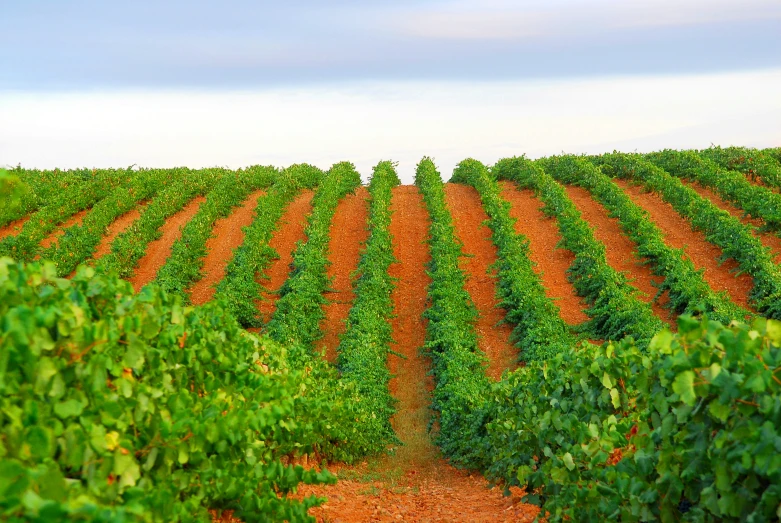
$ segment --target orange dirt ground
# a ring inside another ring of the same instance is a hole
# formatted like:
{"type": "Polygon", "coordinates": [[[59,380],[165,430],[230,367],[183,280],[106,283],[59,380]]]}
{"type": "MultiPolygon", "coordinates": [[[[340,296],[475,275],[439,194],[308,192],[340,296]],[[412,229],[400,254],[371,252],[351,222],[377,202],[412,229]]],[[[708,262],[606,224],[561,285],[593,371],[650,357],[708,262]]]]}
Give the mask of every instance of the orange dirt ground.
{"type": "Polygon", "coordinates": [[[171,252],[173,244],[181,237],[181,230],[197,212],[201,204],[205,201],[205,197],[200,196],[195,198],[174,215],[170,216],[160,229],[161,237],[149,243],[144,256],[140,259],[133,276],[129,281],[137,293],[145,285],[153,281],[159,270],[165,263],[171,252]]]}
{"type": "Polygon", "coordinates": [[[111,245],[114,240],[140,217],[145,205],[142,204],[137,207],[127,212],[116,219],[107,229],[106,233],[96,248],[92,258],[96,260],[111,252],[111,245]]]}
{"type": "Polygon", "coordinates": [[[84,219],[89,210],[85,209],[78,212],[73,215],[64,222],[59,225],[56,230],[43,240],[41,241],[40,246],[42,249],[46,249],[58,243],[59,238],[65,234],[66,229],[75,225],[80,225],[84,219]]]}
{"type": "Polygon", "coordinates": [[[536,264],[535,271],[540,275],[548,297],[552,298],[560,309],[560,315],[565,322],[571,325],[578,325],[590,319],[583,311],[585,305],[577,295],[573,286],[567,279],[567,271],[574,260],[574,255],[570,250],[555,248],[561,237],[555,220],[544,215],[542,211],[543,203],[535,197],[531,190],[519,190],[511,181],[501,181],[502,197],[511,203],[511,216],[517,219],[515,227],[517,232],[526,236],[529,240],[530,259],[536,264]]]}
{"type": "Polygon", "coordinates": [[[0,240],[4,239],[5,237],[18,234],[21,230],[24,225],[30,218],[29,215],[22,218],[13,221],[0,228],[0,240]]]}
{"type": "Polygon", "coordinates": [[[325,505],[310,511],[320,522],[345,523],[398,521],[411,522],[474,522],[533,521],[538,511],[537,507],[518,503],[520,492],[514,489],[514,497],[504,497],[500,488],[488,489],[486,482],[481,476],[454,469],[442,459],[427,432],[432,379],[427,374],[431,361],[418,352],[425,339],[425,323],[420,315],[425,311],[428,280],[424,265],[430,260],[427,243],[429,219],[420,194],[415,186],[402,186],[394,189],[392,203],[393,217],[390,230],[394,237],[394,254],[398,262],[390,267],[391,275],[399,279],[392,296],[396,316],[391,322],[396,343],[392,348],[407,358],[389,357],[389,368],[395,376],[391,382],[391,391],[400,402],[392,424],[404,444],[392,455],[355,467],[331,467],[341,478],[336,486],[305,486],[299,491],[303,495],[327,496],[329,500],[325,505]]]}
{"type": "Polygon", "coordinates": [[[235,208],[227,217],[217,220],[214,225],[211,236],[206,244],[207,253],[205,257],[202,272],[203,277],[189,289],[190,297],[193,304],[198,305],[203,304],[211,300],[215,293],[215,286],[223,279],[228,264],[232,258],[234,249],[238,248],[243,242],[245,234],[243,228],[249,226],[252,222],[259,199],[266,193],[263,189],[253,193],[239,206],[235,208]]]}
{"type": "MultiPolygon", "coordinates": [[[[606,208],[592,198],[589,192],[582,187],[566,186],[565,188],[569,197],[580,212],[582,216],[592,227],[595,238],[606,246],[606,255],[608,262],[613,268],[626,274],[631,281],[632,285],[641,291],[640,299],[649,303],[657,293],[657,288],[653,286],[652,282],[661,283],[664,278],[654,275],[648,265],[643,265],[640,259],[635,256],[636,244],[625,235],[621,229],[617,218],[611,218],[606,208]]],[[[669,323],[671,319],[669,310],[663,308],[659,300],[651,304],[653,312],[661,319],[669,323]]]]}
{"type": "Polygon", "coordinates": [[[718,259],[722,254],[721,249],[707,241],[703,232],[693,230],[689,222],[675,211],[673,207],[656,194],[647,191],[641,186],[632,184],[624,180],[615,179],[615,182],[625,191],[632,201],[648,211],[653,221],[663,231],[665,243],[675,248],[684,248],[687,255],[698,269],[704,268],[703,279],[716,291],[726,291],[736,304],[748,308],[748,295],[753,285],[752,278],[746,274],[736,275],[732,272],[737,270],[737,263],[730,259],[719,266],[718,259]]]}
{"type": "Polygon", "coordinates": [[[305,230],[307,223],[307,217],[311,211],[314,192],[310,190],[305,190],[289,203],[280,220],[279,227],[272,236],[269,245],[277,252],[280,257],[272,262],[265,274],[266,279],[259,280],[263,289],[262,294],[263,299],[258,303],[258,310],[264,323],[270,319],[275,310],[277,293],[288,277],[297,241],[306,241],[305,230]]]}
{"type": "MultiPolygon", "coordinates": [[[[726,201],[713,191],[700,185],[699,183],[683,182],[704,197],[708,199],[718,207],[728,212],[733,216],[741,220],[741,222],[758,228],[764,225],[761,219],[744,216],[744,211],[731,203],[726,201]]],[[[781,237],[770,232],[760,232],[756,229],[753,234],[761,241],[763,245],[769,248],[774,258],[775,263],[781,263],[781,237]]]]}
{"type": "Polygon", "coordinates": [[[321,325],[321,331],[325,334],[318,345],[325,346],[327,359],[332,362],[336,360],[339,337],[345,329],[345,322],[355,297],[352,276],[358,267],[362,247],[369,235],[368,218],[369,193],[365,187],[359,187],[355,193],[344,197],[338,204],[330,227],[329,258],[328,276],[332,279],[331,288],[324,294],[328,302],[324,307],[325,317],[321,325]]]}
{"type": "Polygon", "coordinates": [[[505,311],[498,307],[496,271],[490,268],[497,261],[497,250],[491,239],[491,230],[484,222],[488,220],[478,193],[474,188],[466,185],[449,183],[444,186],[447,206],[452,216],[457,237],[463,243],[463,252],[468,256],[460,260],[460,266],[467,276],[465,284],[466,289],[479,311],[479,317],[475,327],[479,337],[479,347],[488,357],[487,375],[495,379],[500,379],[503,371],[515,369],[519,351],[509,342],[513,327],[506,323],[499,324],[505,317],[505,311]]]}

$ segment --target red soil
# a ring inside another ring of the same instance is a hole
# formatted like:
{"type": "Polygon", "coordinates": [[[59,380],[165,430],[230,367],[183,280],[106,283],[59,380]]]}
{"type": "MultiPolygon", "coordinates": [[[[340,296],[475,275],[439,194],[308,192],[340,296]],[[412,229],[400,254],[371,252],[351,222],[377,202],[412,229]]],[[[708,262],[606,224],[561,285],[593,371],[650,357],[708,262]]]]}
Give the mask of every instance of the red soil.
{"type": "Polygon", "coordinates": [[[305,230],[307,223],[307,217],[311,211],[314,192],[308,189],[297,196],[287,207],[280,220],[279,227],[270,240],[269,245],[281,256],[272,262],[265,274],[266,278],[260,281],[263,288],[262,299],[258,304],[258,309],[264,324],[270,319],[276,308],[277,293],[284,283],[288,276],[297,242],[306,240],[305,230]]]}
{"type": "Polygon", "coordinates": [[[367,224],[368,216],[369,193],[365,187],[360,187],[355,194],[346,195],[338,204],[330,227],[329,258],[328,276],[332,279],[331,288],[324,294],[329,301],[324,307],[325,317],[321,325],[321,330],[324,334],[320,343],[326,347],[326,358],[333,363],[337,355],[336,350],[339,343],[339,337],[345,329],[345,322],[355,297],[352,276],[358,267],[362,247],[369,235],[367,224]]]}
{"type": "Polygon", "coordinates": [[[136,221],[141,215],[144,205],[144,203],[117,218],[107,229],[106,233],[96,248],[92,258],[96,260],[111,252],[111,245],[116,238],[136,221]]]}
{"type": "Polygon", "coordinates": [[[722,254],[721,249],[707,241],[703,232],[693,230],[689,222],[674,210],[674,208],[655,193],[648,192],[641,186],[631,184],[624,180],[615,179],[615,181],[635,203],[647,211],[654,222],[663,232],[665,243],[677,249],[683,248],[696,267],[704,270],[703,278],[716,292],[725,291],[736,304],[748,309],[748,295],[753,285],[752,279],[748,274],[734,275],[739,265],[731,258],[719,266],[718,259],[722,254]]]}
{"type": "Polygon", "coordinates": [[[15,220],[11,222],[0,228],[0,240],[4,239],[5,237],[18,234],[21,230],[24,225],[30,218],[30,216],[25,216],[25,217],[15,220]]]}
{"type": "MultiPolygon", "coordinates": [[[[611,267],[626,274],[631,281],[632,285],[642,292],[638,297],[649,304],[657,292],[657,288],[653,286],[652,282],[660,283],[665,279],[654,275],[648,265],[643,265],[640,259],[635,255],[636,244],[625,235],[621,229],[617,218],[611,218],[607,210],[599,203],[592,198],[590,193],[584,188],[572,186],[565,187],[569,197],[580,212],[582,216],[592,227],[595,238],[606,246],[606,257],[611,267]]],[[[653,312],[660,318],[669,322],[670,318],[670,311],[663,308],[661,302],[652,303],[653,312]]]]}
{"type": "Polygon", "coordinates": [[[137,293],[145,285],[153,281],[159,270],[170,256],[173,244],[181,237],[181,230],[193,217],[197,212],[201,204],[205,201],[205,197],[199,195],[178,212],[168,218],[160,230],[162,234],[161,237],[149,243],[144,256],[140,259],[133,276],[129,281],[137,293]]]}
{"type": "Polygon", "coordinates": [[[490,267],[497,261],[497,250],[491,239],[491,230],[484,222],[488,220],[478,193],[473,187],[459,184],[444,184],[446,202],[453,219],[457,237],[462,242],[465,258],[460,259],[460,266],[467,276],[465,287],[480,313],[475,327],[479,337],[479,347],[487,355],[489,363],[486,373],[492,378],[499,379],[503,371],[515,368],[518,358],[518,349],[513,346],[510,341],[512,326],[506,323],[498,324],[504,319],[506,312],[498,307],[496,271],[490,267]]]}
{"type": "Polygon", "coordinates": [[[262,189],[253,193],[227,217],[217,220],[214,225],[212,235],[206,243],[207,254],[204,259],[202,278],[189,289],[190,297],[193,304],[198,305],[208,302],[214,297],[215,287],[223,278],[228,264],[232,258],[234,249],[238,248],[243,242],[245,234],[243,228],[249,226],[253,222],[255,210],[261,197],[266,193],[262,189]]]}
{"type": "Polygon", "coordinates": [[[584,305],[572,285],[567,279],[567,271],[575,259],[571,251],[555,247],[561,239],[555,220],[544,215],[542,211],[544,204],[536,198],[531,190],[520,190],[512,181],[501,181],[502,197],[511,203],[511,216],[517,219],[515,230],[529,239],[530,258],[536,264],[535,271],[540,275],[548,297],[554,299],[563,320],[570,325],[577,325],[590,319],[583,311],[584,305]]]}
{"type": "Polygon", "coordinates": [[[75,225],[80,225],[89,210],[85,209],[80,211],[73,215],[61,224],[59,226],[56,230],[43,240],[41,241],[40,246],[42,249],[46,249],[58,243],[59,238],[65,234],[66,229],[75,225]]]}
{"type": "MultiPolygon", "coordinates": [[[[697,183],[685,182],[684,183],[701,195],[709,200],[718,207],[728,212],[733,216],[741,220],[742,223],[753,226],[757,228],[762,227],[764,223],[762,219],[744,216],[744,211],[733,204],[725,200],[712,190],[697,183]]],[[[776,264],[781,263],[781,237],[770,232],[761,232],[755,229],[753,233],[762,243],[762,244],[770,249],[776,264]]]]}
{"type": "Polygon", "coordinates": [[[394,454],[356,468],[340,467],[332,468],[342,479],[334,486],[305,486],[299,491],[303,495],[314,494],[329,497],[325,505],[311,511],[318,521],[353,523],[373,521],[438,522],[478,522],[533,521],[538,511],[537,507],[518,503],[520,491],[514,490],[515,497],[504,497],[500,488],[488,489],[483,477],[455,469],[442,460],[427,433],[428,413],[432,380],[427,374],[431,361],[418,352],[425,339],[425,323],[421,316],[426,307],[427,287],[430,281],[425,271],[425,265],[430,258],[426,243],[429,221],[421,196],[415,186],[402,186],[394,189],[392,202],[393,216],[390,230],[394,237],[394,254],[398,261],[388,272],[398,280],[392,296],[397,316],[391,322],[396,343],[392,349],[404,355],[405,360],[392,355],[388,365],[395,376],[391,382],[391,391],[399,401],[393,427],[404,444],[394,454]]]}

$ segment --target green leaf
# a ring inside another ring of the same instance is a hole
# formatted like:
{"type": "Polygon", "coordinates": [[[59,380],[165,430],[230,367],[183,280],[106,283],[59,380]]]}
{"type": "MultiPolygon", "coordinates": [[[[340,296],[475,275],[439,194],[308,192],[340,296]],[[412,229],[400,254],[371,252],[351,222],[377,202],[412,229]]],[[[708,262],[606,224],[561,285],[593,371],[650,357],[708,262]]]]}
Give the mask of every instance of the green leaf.
{"type": "Polygon", "coordinates": [[[674,392],[678,394],[682,402],[689,406],[693,406],[696,399],[696,395],[694,391],[694,381],[695,375],[693,371],[684,371],[676,376],[672,386],[674,392]]]}
{"type": "Polygon", "coordinates": [[[606,389],[610,389],[613,387],[613,383],[611,380],[611,378],[607,372],[604,372],[603,375],[601,383],[606,389]]]}
{"type": "Polygon", "coordinates": [[[726,422],[731,410],[730,406],[721,404],[718,400],[714,400],[709,403],[708,410],[713,417],[722,422],[726,422]]]}
{"type": "Polygon", "coordinates": [[[613,406],[617,409],[621,406],[620,398],[618,390],[615,388],[610,389],[610,394],[613,406]]]}
{"type": "Polygon", "coordinates": [[[84,406],[82,403],[74,399],[71,399],[64,402],[60,402],[54,405],[54,411],[57,416],[62,419],[78,416],[83,412],[84,406]]]}
{"type": "Polygon", "coordinates": [[[575,465],[572,456],[568,451],[567,454],[566,452],[562,458],[562,459],[566,466],[568,470],[572,471],[573,469],[574,471],[575,465]]]}

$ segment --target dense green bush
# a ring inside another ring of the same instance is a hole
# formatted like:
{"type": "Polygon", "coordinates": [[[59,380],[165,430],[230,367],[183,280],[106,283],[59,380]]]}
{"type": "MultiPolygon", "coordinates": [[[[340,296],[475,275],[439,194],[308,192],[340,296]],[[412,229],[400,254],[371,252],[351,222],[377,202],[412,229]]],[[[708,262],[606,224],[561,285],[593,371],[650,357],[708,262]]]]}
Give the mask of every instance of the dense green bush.
{"type": "Polygon", "coordinates": [[[747,176],[751,181],[760,180],[769,187],[781,188],[781,164],[770,154],[761,150],[743,147],[729,147],[723,148],[715,146],[710,148],[698,151],[699,155],[714,162],[724,169],[736,170],[747,176]]]}
{"type": "Polygon", "coordinates": [[[64,520],[139,521],[210,521],[207,509],[233,509],[245,521],[306,520],[306,511],[316,500],[297,501],[284,496],[300,483],[332,481],[333,476],[284,464],[289,457],[310,451],[337,457],[343,438],[335,433],[352,424],[345,405],[352,402],[349,391],[338,382],[335,371],[313,358],[304,369],[288,365],[286,349],[266,338],[258,338],[241,329],[232,317],[215,305],[193,308],[183,307],[180,299],[151,286],[134,295],[130,284],[82,266],[72,280],[58,279],[52,263],[22,265],[5,258],[0,259],[0,508],[4,518],[46,521],[64,520]]]}

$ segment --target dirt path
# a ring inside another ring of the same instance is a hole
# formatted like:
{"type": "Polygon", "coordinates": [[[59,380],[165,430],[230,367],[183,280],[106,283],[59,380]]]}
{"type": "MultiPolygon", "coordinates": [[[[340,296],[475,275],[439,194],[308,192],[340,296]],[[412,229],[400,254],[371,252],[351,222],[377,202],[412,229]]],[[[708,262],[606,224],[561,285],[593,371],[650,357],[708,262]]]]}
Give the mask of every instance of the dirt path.
{"type": "Polygon", "coordinates": [[[197,212],[201,204],[205,201],[205,197],[201,196],[195,198],[179,211],[168,218],[161,228],[161,237],[149,243],[144,256],[140,259],[133,276],[129,281],[133,285],[134,291],[138,292],[143,286],[153,281],[159,270],[170,256],[173,244],[181,237],[181,230],[197,212]]]}
{"type": "Polygon", "coordinates": [[[302,493],[329,497],[328,504],[310,511],[321,522],[361,523],[366,522],[512,522],[532,521],[538,512],[535,506],[518,504],[518,491],[511,497],[504,497],[500,488],[487,489],[483,477],[452,468],[440,456],[437,448],[432,444],[427,432],[432,379],[427,374],[431,362],[418,353],[425,340],[425,324],[421,317],[426,305],[426,297],[429,280],[424,268],[430,256],[426,242],[429,220],[420,194],[415,186],[402,186],[394,189],[392,202],[393,216],[390,230],[394,237],[394,254],[398,262],[390,267],[390,274],[399,279],[392,296],[397,316],[391,322],[396,343],[392,348],[407,358],[390,357],[389,364],[394,377],[391,382],[391,391],[399,401],[393,425],[404,445],[393,455],[368,462],[359,467],[331,467],[340,477],[339,483],[331,487],[303,487],[302,493]]]}
{"type": "Polygon", "coordinates": [[[263,289],[262,295],[263,299],[258,303],[258,309],[264,324],[270,319],[276,308],[277,293],[284,283],[290,271],[290,267],[297,242],[306,240],[305,231],[307,223],[307,217],[311,211],[314,192],[310,190],[305,190],[289,203],[280,220],[279,228],[274,232],[269,244],[278,253],[280,257],[272,262],[265,274],[266,278],[259,280],[263,289]]]}
{"type": "Polygon", "coordinates": [[[501,181],[502,197],[511,203],[511,216],[516,219],[516,231],[529,239],[530,257],[535,264],[535,272],[540,275],[548,297],[554,300],[559,308],[562,319],[570,325],[578,325],[590,319],[583,311],[586,306],[577,295],[575,289],[567,279],[567,271],[574,260],[574,254],[568,250],[556,248],[561,237],[555,220],[544,215],[542,211],[544,204],[536,198],[532,190],[520,190],[512,181],[501,181]]]}
{"type": "Polygon", "coordinates": [[[46,249],[57,244],[60,237],[64,235],[66,229],[75,225],[80,225],[83,221],[89,209],[85,209],[76,213],[58,226],[54,232],[53,232],[47,237],[41,241],[40,246],[42,249],[46,249]]]}
{"type": "Polygon", "coordinates": [[[30,218],[29,215],[22,218],[13,221],[0,228],[0,240],[4,239],[5,237],[15,235],[19,233],[24,225],[30,218]]]}
{"type": "Polygon", "coordinates": [[[336,349],[339,343],[339,336],[344,332],[346,319],[355,297],[352,276],[358,267],[362,247],[369,235],[368,224],[368,215],[369,193],[366,187],[359,187],[355,194],[348,194],[338,204],[330,227],[329,260],[331,264],[328,269],[328,277],[332,278],[331,289],[324,295],[329,301],[324,308],[325,316],[320,328],[324,335],[318,345],[326,347],[326,358],[333,363],[337,356],[336,349]]]}
{"type": "Polygon", "coordinates": [[[486,374],[495,379],[499,379],[503,371],[515,368],[518,360],[518,349],[511,344],[510,339],[513,327],[508,323],[499,324],[505,317],[506,312],[498,307],[496,271],[490,268],[497,261],[497,250],[491,239],[491,230],[484,222],[489,219],[483,208],[479,195],[474,188],[466,185],[449,183],[444,186],[447,206],[453,217],[456,234],[463,245],[463,251],[468,257],[460,259],[460,267],[467,274],[466,289],[479,311],[479,317],[475,326],[479,337],[479,347],[488,356],[489,362],[486,374]]]}
{"type": "MultiPolygon", "coordinates": [[[[660,283],[665,279],[654,275],[648,265],[643,265],[641,260],[635,256],[637,245],[622,232],[618,218],[611,218],[606,208],[592,198],[590,193],[583,187],[565,186],[568,195],[583,217],[593,228],[595,238],[603,243],[606,247],[606,255],[608,262],[615,270],[626,273],[630,280],[632,285],[641,291],[640,298],[649,304],[657,292],[657,288],[653,286],[651,282],[660,283]]],[[[668,322],[673,328],[676,324],[670,316],[670,311],[664,308],[661,301],[657,301],[651,304],[653,312],[661,319],[668,322]]]]}
{"type": "Polygon", "coordinates": [[[263,189],[252,193],[240,206],[232,210],[230,215],[215,222],[211,236],[206,244],[207,253],[204,259],[203,272],[203,277],[189,289],[190,297],[193,304],[198,305],[211,301],[215,293],[215,287],[224,277],[227,266],[233,255],[233,250],[239,247],[244,239],[244,228],[252,223],[259,199],[266,193],[263,189]]]}
{"type": "MultiPolygon", "coordinates": [[[[731,203],[725,200],[712,190],[705,187],[697,183],[681,181],[702,196],[706,198],[721,209],[725,210],[745,224],[752,225],[757,228],[761,227],[765,224],[762,219],[744,216],[744,211],[731,203]]],[[[771,232],[764,232],[754,231],[754,235],[767,247],[771,250],[775,263],[781,263],[781,237],[771,232]]]]}
{"type": "Polygon", "coordinates": [[[707,241],[703,232],[693,230],[689,222],[676,212],[674,208],[655,193],[646,192],[642,186],[633,185],[625,180],[615,179],[614,181],[626,192],[633,202],[645,209],[663,233],[665,241],[670,246],[678,249],[683,248],[697,269],[704,269],[703,279],[716,291],[726,291],[733,301],[740,306],[748,308],[748,295],[753,285],[752,278],[746,274],[737,276],[733,273],[738,267],[737,263],[730,259],[719,266],[718,259],[722,254],[721,249],[707,241]]]}
{"type": "Polygon", "coordinates": [[[107,229],[106,233],[96,248],[91,259],[96,260],[111,252],[111,245],[116,238],[136,221],[141,215],[146,204],[140,204],[139,206],[118,217],[107,229]]]}

